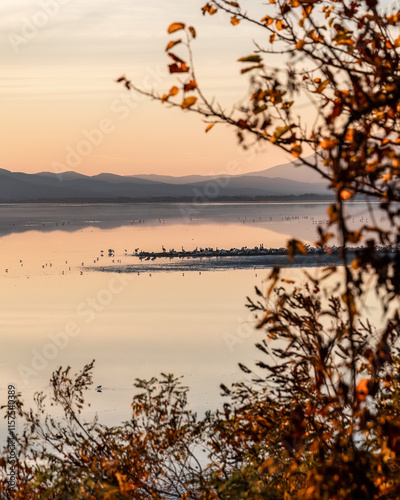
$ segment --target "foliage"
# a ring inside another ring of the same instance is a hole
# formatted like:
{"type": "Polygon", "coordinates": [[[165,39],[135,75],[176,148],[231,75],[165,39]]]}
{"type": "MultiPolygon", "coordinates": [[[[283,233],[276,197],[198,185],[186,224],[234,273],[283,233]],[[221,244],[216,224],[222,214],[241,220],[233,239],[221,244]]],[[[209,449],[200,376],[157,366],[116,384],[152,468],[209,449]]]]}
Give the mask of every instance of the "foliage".
{"type": "MultiPolygon", "coordinates": [[[[197,31],[181,22],[173,23],[167,31],[175,37],[167,45],[170,72],[184,78],[163,95],[145,92],[124,76],[117,80],[127,87],[167,105],[203,115],[207,123],[206,133],[217,123],[235,127],[240,141],[246,148],[259,141],[281,148],[328,180],[336,201],[328,209],[329,226],[319,227],[317,245],[325,247],[334,235],[340,242],[342,266],[323,269],[318,278],[308,275],[305,286],[285,278],[281,269],[272,270],[264,291],[257,289],[247,303],[265,337],[257,346],[263,357],[253,370],[241,365],[254,383],[239,382],[230,388],[222,386],[227,401],[222,408],[199,419],[187,407],[187,389],[172,375],[136,383],[142,392],[134,397],[132,419],[116,428],[81,421],[85,390],[90,384],[92,363],[74,378],[60,368],[52,377],[53,402],[62,408],[66,418],[58,420],[45,413],[45,395],[36,395],[37,411],[19,410],[27,425],[19,440],[18,487],[12,498],[44,498],[321,499],[384,499],[400,497],[400,454],[399,317],[397,312],[400,292],[399,176],[400,112],[399,33],[400,11],[387,12],[376,0],[269,0],[262,16],[253,16],[236,1],[210,0],[203,8],[203,15],[228,14],[233,30],[248,22],[259,30],[264,44],[256,43],[254,52],[240,59],[241,72],[251,77],[249,99],[230,113],[207,97],[195,75],[192,45],[197,31]],[[353,227],[348,206],[362,195],[369,202],[370,218],[381,222],[353,227]],[[371,290],[381,310],[380,324],[374,327],[367,298],[371,290]],[[313,123],[308,123],[296,113],[306,97],[314,107],[313,123]],[[273,68],[266,63],[278,56],[285,63],[273,68]],[[362,242],[364,247],[353,256],[350,246],[362,242]],[[175,54],[182,47],[187,55],[175,54]]],[[[287,244],[290,255],[307,252],[302,242],[293,240],[287,244]]],[[[3,457],[1,488],[6,489],[6,464],[3,457]]]]}

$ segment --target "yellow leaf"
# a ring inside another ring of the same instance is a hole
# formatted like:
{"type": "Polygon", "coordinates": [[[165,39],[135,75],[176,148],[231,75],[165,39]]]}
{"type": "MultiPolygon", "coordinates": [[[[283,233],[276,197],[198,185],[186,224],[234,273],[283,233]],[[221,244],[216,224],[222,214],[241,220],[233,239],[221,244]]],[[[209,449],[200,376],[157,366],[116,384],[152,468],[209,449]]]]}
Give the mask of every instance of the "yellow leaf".
{"type": "Polygon", "coordinates": [[[320,84],[316,90],[317,93],[322,93],[330,82],[330,80],[325,80],[324,82],[320,84]]]}
{"type": "Polygon", "coordinates": [[[291,126],[286,126],[282,127],[277,127],[275,130],[274,134],[273,134],[276,139],[278,139],[288,131],[291,129],[291,126]]]}
{"type": "Polygon", "coordinates": [[[215,124],[213,123],[211,124],[210,124],[206,127],[205,131],[206,133],[210,131],[215,124]]]}
{"type": "Polygon", "coordinates": [[[186,98],[185,98],[181,105],[182,110],[183,109],[187,109],[194,105],[196,103],[197,99],[197,97],[191,96],[186,98]]]}
{"type": "Polygon", "coordinates": [[[174,32],[185,28],[185,24],[183,23],[173,23],[169,26],[168,31],[169,35],[170,34],[174,32]]]}

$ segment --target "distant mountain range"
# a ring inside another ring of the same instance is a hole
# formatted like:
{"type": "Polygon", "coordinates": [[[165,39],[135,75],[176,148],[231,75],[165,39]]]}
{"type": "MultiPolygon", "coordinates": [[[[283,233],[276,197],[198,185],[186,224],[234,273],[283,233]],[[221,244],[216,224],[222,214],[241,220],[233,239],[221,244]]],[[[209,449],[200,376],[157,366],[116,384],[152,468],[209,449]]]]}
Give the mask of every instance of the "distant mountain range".
{"type": "Polygon", "coordinates": [[[310,169],[301,165],[296,161],[261,171],[232,176],[208,176],[194,175],[179,177],[152,175],[123,176],[105,173],[93,176],[88,176],[70,171],[59,174],[44,172],[36,174],[27,174],[0,169],[0,202],[57,201],[127,201],[144,200],[148,201],[167,200],[201,202],[227,199],[251,199],[258,198],[315,195],[329,196],[326,182],[321,181],[321,177],[310,169]]]}

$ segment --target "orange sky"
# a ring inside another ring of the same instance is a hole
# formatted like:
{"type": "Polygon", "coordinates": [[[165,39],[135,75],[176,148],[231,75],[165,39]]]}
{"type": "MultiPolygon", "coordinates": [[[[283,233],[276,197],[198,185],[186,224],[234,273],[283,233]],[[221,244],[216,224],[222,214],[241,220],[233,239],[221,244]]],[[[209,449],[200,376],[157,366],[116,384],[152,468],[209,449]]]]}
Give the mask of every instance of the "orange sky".
{"type": "Polygon", "coordinates": [[[234,162],[238,173],[259,170],[292,160],[269,144],[263,153],[247,153],[239,149],[234,131],[218,125],[207,135],[201,117],[144,100],[115,83],[114,79],[124,73],[140,86],[166,92],[177,79],[166,72],[168,61],[164,49],[169,38],[165,30],[172,21],[184,21],[197,27],[198,37],[194,44],[198,80],[209,97],[214,95],[228,109],[247,93],[247,78],[239,74],[238,58],[252,51],[253,28],[242,25],[235,28],[224,15],[202,17],[200,9],[204,2],[197,0],[63,0],[2,0],[2,16],[0,28],[5,36],[1,49],[1,100],[2,117],[0,128],[2,147],[0,168],[28,172],[73,170],[90,176],[105,171],[126,175],[153,173],[173,175],[224,173],[234,162]]]}

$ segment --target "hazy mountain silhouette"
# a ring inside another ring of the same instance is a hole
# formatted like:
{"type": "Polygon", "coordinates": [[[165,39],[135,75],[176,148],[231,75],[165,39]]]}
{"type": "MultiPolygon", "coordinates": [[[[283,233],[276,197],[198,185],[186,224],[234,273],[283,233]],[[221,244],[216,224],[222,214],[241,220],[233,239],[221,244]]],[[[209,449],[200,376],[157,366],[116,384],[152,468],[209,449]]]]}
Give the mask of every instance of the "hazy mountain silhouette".
{"type": "MultiPolygon", "coordinates": [[[[314,171],[310,168],[302,164],[301,160],[296,160],[285,164],[281,164],[264,170],[241,174],[240,177],[249,176],[253,176],[269,178],[279,178],[305,183],[319,183],[324,182],[322,177],[319,173],[314,171]]],[[[195,183],[209,180],[219,176],[204,175],[187,175],[178,177],[172,176],[152,174],[140,174],[132,177],[140,178],[160,182],[175,184],[195,183]]],[[[314,162],[314,155],[304,158],[312,163],[314,162]]],[[[233,177],[228,175],[222,177],[233,177]]]]}
{"type": "Polygon", "coordinates": [[[326,182],[321,181],[320,177],[312,172],[310,175],[307,167],[298,166],[294,163],[282,165],[263,171],[250,173],[244,175],[215,177],[207,176],[193,176],[174,177],[153,175],[141,176],[123,176],[107,173],[92,176],[88,176],[70,171],[60,174],[45,172],[29,174],[0,169],[0,201],[5,202],[60,200],[113,200],[124,199],[135,200],[180,199],[198,201],[203,201],[224,197],[243,197],[252,198],[262,196],[280,196],[314,194],[328,194],[326,182]]]}

